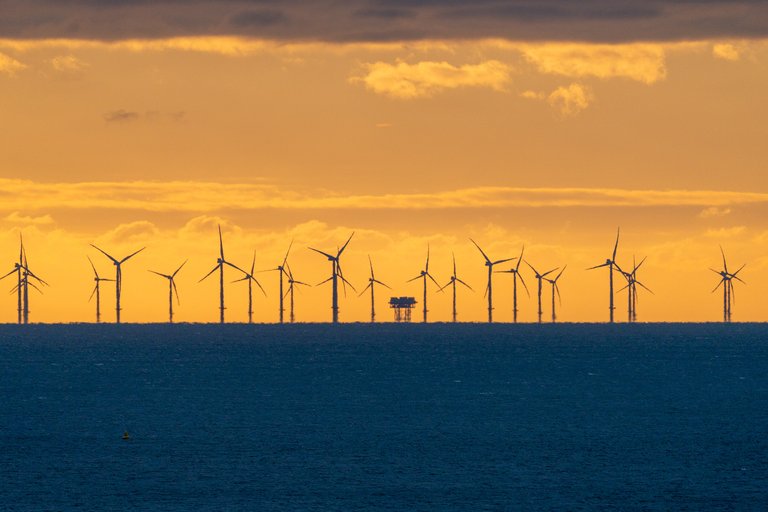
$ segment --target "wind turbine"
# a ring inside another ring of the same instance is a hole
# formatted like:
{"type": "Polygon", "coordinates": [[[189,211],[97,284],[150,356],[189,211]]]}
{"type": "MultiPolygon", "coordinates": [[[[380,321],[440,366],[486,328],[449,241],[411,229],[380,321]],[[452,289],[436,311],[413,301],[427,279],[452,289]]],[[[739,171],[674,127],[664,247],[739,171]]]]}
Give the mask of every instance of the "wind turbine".
{"type": "Polygon", "coordinates": [[[145,249],[144,247],[125,257],[120,260],[113,257],[98,247],[93,244],[89,244],[99,251],[112,261],[116,268],[116,276],[115,280],[116,286],[116,323],[120,324],[121,310],[121,295],[122,273],[122,264],[145,249]]]}
{"type": "Polygon", "coordinates": [[[495,265],[513,260],[516,258],[509,258],[493,261],[492,261],[474,240],[470,239],[480,252],[485,260],[485,264],[488,268],[488,281],[486,289],[486,293],[488,298],[488,322],[493,323],[492,287],[493,266],[495,265]]]}
{"type": "Polygon", "coordinates": [[[606,259],[605,263],[586,269],[589,270],[605,267],[609,267],[609,301],[610,323],[614,323],[614,283],[613,272],[614,268],[619,268],[616,264],[616,257],[619,240],[619,231],[617,228],[617,236],[611,258],[606,259]]]}
{"type": "Polygon", "coordinates": [[[23,292],[24,290],[22,285],[23,273],[24,249],[22,236],[20,232],[20,245],[19,258],[18,262],[14,263],[14,266],[12,270],[0,278],[0,280],[4,279],[15,273],[17,274],[17,283],[11,293],[16,290],[17,298],[17,323],[22,325],[23,319],[23,292]]]}
{"type": "Polygon", "coordinates": [[[447,286],[452,285],[452,320],[455,324],[457,320],[456,293],[456,284],[457,282],[463,285],[469,289],[474,291],[469,285],[459,278],[457,276],[455,255],[452,252],[453,260],[453,274],[448,282],[438,291],[443,291],[447,286]]]}
{"type": "Polygon", "coordinates": [[[411,282],[419,279],[423,279],[423,323],[427,323],[427,315],[428,311],[427,304],[427,277],[438,287],[438,291],[442,291],[439,285],[433,276],[429,272],[429,268],[430,250],[428,245],[427,255],[425,267],[418,276],[408,280],[407,282],[411,282]]]}
{"type": "Polygon", "coordinates": [[[637,264],[633,256],[633,270],[630,272],[622,271],[617,264],[617,268],[627,281],[627,285],[619,290],[620,291],[627,289],[628,291],[628,322],[636,322],[637,318],[637,300],[638,294],[637,289],[637,285],[639,285],[650,293],[654,294],[650,289],[637,279],[637,271],[643,264],[646,258],[643,258],[639,264],[637,264]]]}
{"type": "Polygon", "coordinates": [[[289,277],[289,276],[286,270],[288,256],[290,252],[293,242],[292,240],[281,264],[274,268],[261,271],[262,272],[275,271],[279,272],[279,322],[284,323],[284,298],[286,294],[284,291],[283,278],[284,276],[289,277]]]}
{"type": "Polygon", "coordinates": [[[252,283],[255,282],[261,290],[266,298],[266,293],[259,281],[255,279],[254,275],[256,253],[254,252],[250,273],[243,271],[244,277],[233,282],[247,281],[248,285],[248,322],[249,324],[253,323],[253,314],[252,287],[252,283]]]}
{"type": "Polygon", "coordinates": [[[553,272],[557,270],[557,268],[548,271],[542,274],[537,271],[527,260],[526,263],[531,269],[533,271],[538,282],[538,323],[542,323],[542,313],[543,315],[542,306],[542,282],[545,277],[553,272]]]}
{"type": "Polygon", "coordinates": [[[100,284],[102,281],[109,282],[114,282],[114,280],[100,277],[90,257],[88,257],[88,261],[89,261],[94,273],[95,286],[89,299],[89,303],[93,298],[95,294],[96,300],[96,322],[100,323],[101,316],[100,303],[100,284]]]}
{"type": "Polygon", "coordinates": [[[722,277],[717,286],[712,291],[713,294],[722,284],[723,288],[723,312],[724,322],[728,323],[731,322],[731,310],[732,296],[735,298],[733,280],[734,279],[746,284],[738,275],[745,266],[743,264],[734,274],[728,271],[726,259],[722,247],[720,247],[723,261],[723,271],[711,270],[722,277]]]}
{"type": "Polygon", "coordinates": [[[335,256],[311,247],[309,249],[320,254],[325,256],[332,264],[332,276],[318,284],[323,284],[328,281],[332,281],[332,323],[338,323],[339,306],[338,305],[338,279],[340,278],[344,287],[345,295],[347,283],[355,292],[355,287],[345,279],[340,264],[340,257],[348,245],[354,235],[354,231],[341,248],[337,252],[335,256]]]}
{"type": "MultiPolygon", "coordinates": [[[[22,289],[23,301],[23,324],[29,324],[29,287],[31,286],[40,293],[43,293],[36,285],[29,280],[30,277],[37,281],[42,285],[49,285],[30,270],[25,249],[22,242],[21,256],[21,260],[20,264],[21,268],[21,281],[16,285],[22,289]]],[[[19,291],[15,289],[11,293],[14,291],[19,291]]]]}
{"type": "Polygon", "coordinates": [[[179,296],[175,281],[175,277],[182,268],[186,264],[187,260],[186,260],[171,274],[164,274],[151,270],[148,271],[155,274],[168,280],[169,284],[169,323],[173,323],[173,318],[174,314],[173,309],[173,298],[174,292],[176,296],[177,304],[180,304],[179,296]]]}
{"type": "Polygon", "coordinates": [[[496,271],[498,273],[509,273],[513,274],[513,319],[514,323],[517,323],[518,316],[517,297],[517,279],[519,278],[529,298],[530,294],[521,273],[518,271],[523,259],[524,246],[520,256],[517,260],[516,266],[508,270],[496,271]]]}
{"type": "Polygon", "coordinates": [[[218,225],[219,243],[220,252],[216,265],[211,271],[197,282],[201,282],[218,270],[219,274],[220,294],[219,292],[220,304],[220,323],[224,324],[225,318],[224,285],[224,266],[226,265],[244,273],[246,272],[233,264],[225,260],[222,234],[220,225],[218,225]]]}
{"type": "Polygon", "coordinates": [[[288,289],[286,293],[290,295],[290,323],[295,323],[294,306],[294,295],[295,285],[311,286],[308,284],[294,279],[292,272],[289,265],[286,265],[288,276],[288,281],[289,285],[288,289]]]}
{"type": "Polygon", "coordinates": [[[557,282],[562,275],[567,266],[566,264],[557,275],[554,279],[545,278],[546,281],[551,284],[552,293],[551,297],[552,309],[552,323],[555,323],[557,321],[556,310],[555,295],[557,294],[558,300],[562,303],[561,299],[560,290],[557,282]]]}
{"type": "Polygon", "coordinates": [[[359,296],[361,296],[366,290],[370,288],[371,294],[371,323],[375,323],[375,307],[374,292],[375,284],[379,284],[391,290],[391,287],[380,281],[375,278],[374,271],[370,255],[368,256],[370,268],[370,277],[368,281],[368,285],[360,292],[359,296]]]}

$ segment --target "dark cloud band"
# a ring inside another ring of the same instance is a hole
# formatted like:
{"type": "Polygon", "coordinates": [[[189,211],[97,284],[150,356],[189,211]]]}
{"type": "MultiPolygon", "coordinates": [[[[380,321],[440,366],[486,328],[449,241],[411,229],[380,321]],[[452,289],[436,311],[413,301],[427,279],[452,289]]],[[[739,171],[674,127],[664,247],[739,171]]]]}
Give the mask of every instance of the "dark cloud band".
{"type": "Polygon", "coordinates": [[[565,40],[610,42],[706,39],[711,38],[751,38],[768,36],[768,2],[761,0],[389,0],[310,1],[285,0],[0,0],[0,38],[68,38],[109,40],[135,38],[162,38],[182,36],[231,35],[292,41],[377,42],[394,40],[503,38],[517,40],[565,40]]]}

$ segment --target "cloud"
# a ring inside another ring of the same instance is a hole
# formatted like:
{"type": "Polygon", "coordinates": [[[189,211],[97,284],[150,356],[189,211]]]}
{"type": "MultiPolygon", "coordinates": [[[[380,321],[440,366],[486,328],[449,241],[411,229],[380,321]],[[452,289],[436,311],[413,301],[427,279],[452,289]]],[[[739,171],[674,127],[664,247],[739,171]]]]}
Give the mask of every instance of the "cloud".
{"type": "Polygon", "coordinates": [[[108,123],[123,123],[138,120],[140,116],[139,113],[122,109],[118,109],[103,114],[103,119],[108,123]]]}
{"type": "Polygon", "coordinates": [[[135,221],[119,225],[98,238],[101,241],[116,243],[137,242],[145,241],[157,236],[160,230],[152,223],[148,221],[135,221]]]}
{"type": "Polygon", "coordinates": [[[698,216],[705,219],[710,218],[723,217],[728,215],[732,212],[731,208],[723,207],[720,208],[716,207],[708,207],[701,211],[698,216]]]}
{"type": "Polygon", "coordinates": [[[650,0],[639,2],[548,0],[544,1],[492,0],[461,2],[454,0],[351,0],[344,2],[329,0],[302,2],[295,0],[246,1],[242,0],[197,0],[192,2],[132,0],[106,1],[84,0],[0,0],[3,16],[0,20],[0,37],[25,39],[70,38],[93,40],[157,39],[163,38],[220,35],[242,36],[286,41],[375,42],[399,40],[504,38],[518,40],[548,40],[605,42],[694,40],[708,38],[752,38],[768,36],[768,4],[753,0],[708,0],[704,1],[650,0]]]}
{"type": "Polygon", "coordinates": [[[572,116],[578,114],[589,106],[592,96],[588,89],[578,83],[574,83],[566,87],[561,86],[550,94],[547,98],[547,102],[563,116],[572,116]]]}
{"type": "Polygon", "coordinates": [[[410,64],[400,61],[394,64],[379,62],[365,65],[367,73],[363,76],[353,77],[350,81],[364,83],[367,89],[379,94],[401,99],[410,99],[428,97],[442,90],[471,87],[490,88],[497,91],[502,91],[509,81],[510,67],[498,61],[490,60],[478,64],[457,66],[444,62],[434,62],[426,61],[410,64]]]}
{"type": "Polygon", "coordinates": [[[605,79],[610,78],[625,78],[649,84],[654,83],[665,78],[666,74],[664,45],[655,44],[629,44],[619,45],[554,43],[539,45],[521,45],[517,46],[529,62],[533,63],[539,72],[577,78],[592,77],[605,79]]]}
{"type": "Polygon", "coordinates": [[[478,208],[555,207],[639,207],[678,206],[705,208],[728,208],[735,205],[768,204],[768,193],[683,190],[638,190],[595,188],[548,188],[480,187],[423,193],[341,195],[326,191],[302,193],[267,184],[199,182],[188,181],[156,182],[147,181],[117,182],[41,183],[24,180],[0,179],[0,212],[66,209],[138,210],[156,212],[193,212],[209,214],[229,210],[251,210],[270,209],[303,210],[357,209],[362,210],[428,210],[478,208]]]}
{"type": "Polygon", "coordinates": [[[741,52],[739,48],[735,45],[730,43],[718,43],[713,45],[712,50],[712,54],[717,58],[725,60],[734,61],[738,61],[741,57],[741,52]]]}
{"type": "Polygon", "coordinates": [[[54,70],[61,73],[76,73],[88,67],[86,63],[80,60],[76,57],[72,55],[66,55],[62,56],[57,56],[50,59],[49,63],[54,70]]]}
{"type": "Polygon", "coordinates": [[[745,233],[748,229],[744,226],[733,226],[735,227],[714,229],[707,230],[704,234],[704,236],[712,238],[732,238],[737,237],[745,233]]]}
{"type": "Polygon", "coordinates": [[[48,214],[40,216],[25,216],[16,211],[14,211],[2,219],[6,222],[18,225],[49,225],[54,223],[53,218],[48,214]]]}
{"type": "Polygon", "coordinates": [[[3,73],[7,75],[13,76],[19,71],[27,67],[20,62],[0,52],[0,73],[3,73]]]}

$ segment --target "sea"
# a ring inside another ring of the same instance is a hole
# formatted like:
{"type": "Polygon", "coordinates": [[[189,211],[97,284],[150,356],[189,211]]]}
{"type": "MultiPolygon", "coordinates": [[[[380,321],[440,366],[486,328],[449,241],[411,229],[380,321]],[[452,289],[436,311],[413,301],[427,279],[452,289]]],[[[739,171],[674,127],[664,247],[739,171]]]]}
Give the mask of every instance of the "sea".
{"type": "Polygon", "coordinates": [[[102,325],[56,325],[0,326],[0,511],[317,511],[768,510],[768,324],[582,324],[530,325],[488,324],[102,325]]]}

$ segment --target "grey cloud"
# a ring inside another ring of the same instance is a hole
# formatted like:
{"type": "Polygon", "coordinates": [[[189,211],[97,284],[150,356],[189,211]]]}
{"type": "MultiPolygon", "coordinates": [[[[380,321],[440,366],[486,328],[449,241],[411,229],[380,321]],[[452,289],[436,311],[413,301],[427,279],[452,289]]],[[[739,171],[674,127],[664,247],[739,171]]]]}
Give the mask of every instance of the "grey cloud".
{"type": "Polygon", "coordinates": [[[179,36],[234,35],[290,41],[384,41],[402,39],[448,39],[503,38],[519,40],[570,40],[604,42],[679,40],[714,38],[768,37],[768,3],[764,0],[491,0],[373,0],[316,0],[309,2],[298,0],[0,0],[0,38],[78,38],[108,40],[131,38],[161,38],[179,36]]]}
{"type": "Polygon", "coordinates": [[[123,109],[120,109],[112,111],[106,113],[102,116],[105,121],[109,123],[120,122],[125,122],[134,121],[140,118],[140,113],[125,110],[123,109]]]}
{"type": "Polygon", "coordinates": [[[159,111],[148,111],[143,113],[122,109],[118,109],[103,114],[102,117],[108,123],[123,123],[141,120],[152,122],[169,121],[182,123],[186,121],[186,111],[180,111],[165,112],[159,111]]]}

